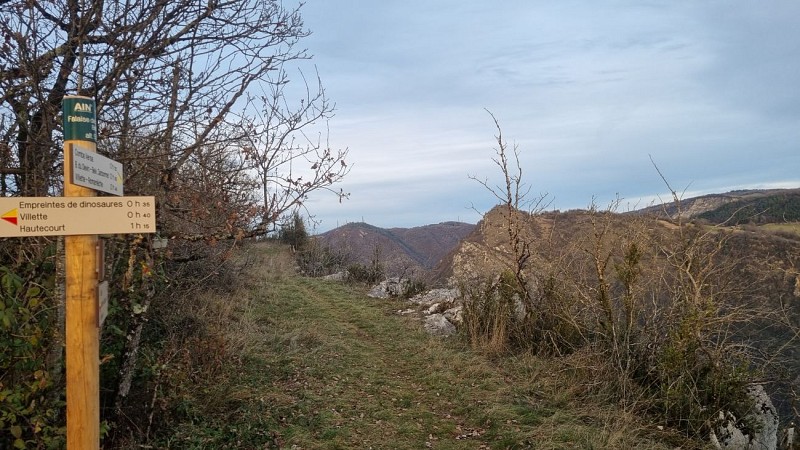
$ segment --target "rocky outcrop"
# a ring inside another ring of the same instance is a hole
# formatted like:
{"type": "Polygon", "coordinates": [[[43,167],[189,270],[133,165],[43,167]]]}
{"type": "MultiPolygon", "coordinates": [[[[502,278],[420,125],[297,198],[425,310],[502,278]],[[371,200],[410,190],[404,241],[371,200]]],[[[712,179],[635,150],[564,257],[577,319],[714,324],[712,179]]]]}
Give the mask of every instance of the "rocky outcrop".
{"type": "Polygon", "coordinates": [[[463,305],[459,305],[446,310],[443,314],[446,319],[458,327],[462,325],[463,321],[463,305]]]}
{"type": "Polygon", "coordinates": [[[425,330],[434,335],[444,336],[448,336],[456,333],[456,328],[443,314],[433,314],[425,317],[424,326],[425,330]]]}
{"type": "Polygon", "coordinates": [[[459,303],[460,297],[460,293],[458,289],[452,288],[440,288],[431,290],[411,298],[410,302],[419,306],[426,317],[425,322],[425,329],[430,333],[436,335],[451,335],[456,333],[456,327],[462,323],[462,307],[459,303]]]}
{"type": "Polygon", "coordinates": [[[751,448],[756,449],[777,449],[779,421],[778,414],[763,386],[759,384],[753,384],[748,389],[748,395],[753,401],[753,406],[751,410],[750,416],[755,424],[757,431],[751,439],[751,448]]]}
{"type": "Polygon", "coordinates": [[[796,429],[794,423],[790,423],[788,427],[785,429],[783,431],[780,444],[780,449],[785,450],[791,450],[796,449],[795,444],[800,444],[797,440],[796,429]]]}
{"type": "Polygon", "coordinates": [[[711,433],[710,439],[715,448],[720,449],[746,449],[749,441],[748,436],[741,431],[736,425],[736,417],[730,412],[724,413],[720,411],[718,419],[719,423],[711,433]]]}
{"type": "MultiPolygon", "coordinates": [[[[457,333],[457,326],[462,323],[462,308],[459,303],[460,293],[458,289],[451,289],[442,288],[430,290],[412,297],[409,302],[414,308],[396,311],[401,315],[417,314],[423,318],[423,328],[431,334],[439,336],[448,336],[457,333]]],[[[390,278],[373,287],[368,293],[368,297],[383,299],[401,297],[407,290],[412,281],[400,278],[390,278]]]]}
{"type": "Polygon", "coordinates": [[[335,273],[323,276],[322,279],[330,281],[343,281],[347,280],[349,274],[345,271],[341,271],[335,273]]]}
{"type": "Polygon", "coordinates": [[[397,277],[393,277],[383,281],[371,289],[367,294],[368,297],[382,299],[402,297],[407,290],[411,282],[410,280],[397,277]]]}
{"type": "Polygon", "coordinates": [[[437,289],[433,289],[415,296],[410,299],[410,302],[421,306],[425,306],[429,307],[433,305],[445,303],[453,303],[460,297],[460,293],[458,289],[452,288],[439,288],[437,289]]]}
{"type": "Polygon", "coordinates": [[[719,423],[711,433],[711,442],[717,449],[744,450],[778,450],[778,428],[779,422],[777,412],[762,385],[754,384],[749,387],[747,393],[753,402],[751,409],[744,421],[751,424],[754,430],[751,435],[745,432],[738,426],[736,417],[730,412],[720,412],[719,423]]]}

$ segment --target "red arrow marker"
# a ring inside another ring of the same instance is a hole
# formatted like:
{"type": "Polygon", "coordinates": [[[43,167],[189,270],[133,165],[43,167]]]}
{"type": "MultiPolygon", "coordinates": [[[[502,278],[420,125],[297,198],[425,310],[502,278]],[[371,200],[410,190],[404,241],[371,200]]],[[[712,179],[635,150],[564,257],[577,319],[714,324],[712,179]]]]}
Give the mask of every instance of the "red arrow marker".
{"type": "Polygon", "coordinates": [[[3,214],[0,218],[6,221],[15,225],[19,224],[18,223],[18,220],[17,209],[15,208],[3,214]]]}

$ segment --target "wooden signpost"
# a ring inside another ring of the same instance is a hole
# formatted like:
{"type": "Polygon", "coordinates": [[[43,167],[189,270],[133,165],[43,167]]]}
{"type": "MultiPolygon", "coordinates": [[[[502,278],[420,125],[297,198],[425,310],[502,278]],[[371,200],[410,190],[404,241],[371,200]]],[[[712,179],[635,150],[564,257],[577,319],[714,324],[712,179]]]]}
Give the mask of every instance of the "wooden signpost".
{"type": "MultiPolygon", "coordinates": [[[[96,249],[98,242],[98,235],[67,235],[65,239],[66,266],[66,302],[65,309],[66,377],[67,449],[99,449],[99,330],[96,304],[98,300],[97,291],[98,280],[97,269],[100,263],[96,249]]],[[[96,113],[93,99],[75,96],[63,98],[64,151],[64,197],[95,197],[95,191],[72,183],[71,170],[73,164],[71,146],[81,144],[88,152],[96,152],[96,113]]]]}
{"type": "Polygon", "coordinates": [[[86,450],[99,449],[100,440],[99,427],[99,328],[107,310],[108,284],[98,285],[102,263],[97,234],[155,233],[155,197],[95,197],[97,190],[115,195],[122,195],[122,165],[96,153],[96,113],[94,99],[80,96],[66,96],[63,101],[64,153],[64,197],[24,197],[0,198],[0,237],[65,235],[66,267],[66,303],[65,308],[67,448],[71,450],[86,450]]]}

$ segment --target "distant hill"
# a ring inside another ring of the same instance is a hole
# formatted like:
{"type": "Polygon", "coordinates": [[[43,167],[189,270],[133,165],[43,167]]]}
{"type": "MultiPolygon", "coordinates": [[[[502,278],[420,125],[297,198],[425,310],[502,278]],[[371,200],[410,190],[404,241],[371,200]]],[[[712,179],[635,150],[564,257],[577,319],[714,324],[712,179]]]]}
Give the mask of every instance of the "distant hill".
{"type": "Polygon", "coordinates": [[[800,221],[800,189],[769,189],[767,190],[738,190],[720,194],[712,194],[680,200],[679,205],[670,202],[641,209],[633,212],[640,214],[651,214],[662,217],[668,216],[673,219],[699,218],[718,224],[735,225],[745,223],[776,223],[800,221]]]}
{"type": "Polygon", "coordinates": [[[359,222],[344,225],[317,236],[322,243],[349,255],[353,261],[368,264],[376,257],[385,265],[389,274],[397,275],[404,274],[421,274],[431,269],[465,237],[474,229],[475,225],[461,222],[448,222],[409,228],[392,228],[386,229],[359,222]]]}
{"type": "Polygon", "coordinates": [[[739,199],[698,215],[697,218],[704,219],[714,223],[724,223],[728,225],[737,225],[747,223],[753,223],[757,224],[793,222],[800,221],[800,191],[790,191],[756,197],[739,199]]]}
{"type": "MultiPolygon", "coordinates": [[[[738,190],[720,194],[711,194],[681,200],[679,205],[667,203],[624,213],[592,213],[582,210],[566,212],[547,212],[528,216],[526,232],[534,246],[534,253],[560,251],[576,243],[588,241],[593,232],[592,223],[600,217],[608,217],[612,226],[621,237],[631,234],[637,228],[646,229],[650,239],[661,239],[672,233],[676,226],[671,220],[682,218],[688,222],[709,223],[727,226],[736,236],[731,240],[741,247],[742,253],[754,259],[767,258],[790,247],[789,254],[800,253],[800,189],[769,189],[765,190],[738,190]],[[757,228],[736,227],[743,224],[774,225],[757,228]],[[764,252],[768,247],[772,253],[764,252]]],[[[452,278],[468,278],[473,275],[492,273],[503,267],[509,267],[512,263],[509,257],[506,212],[504,207],[497,206],[486,214],[469,235],[432,270],[436,281],[443,283],[452,278]]],[[[792,267],[800,265],[800,259],[791,260],[792,267]]],[[[800,275],[797,276],[798,296],[800,296],[800,275]]],[[[554,253],[545,257],[554,259],[554,253]]]]}

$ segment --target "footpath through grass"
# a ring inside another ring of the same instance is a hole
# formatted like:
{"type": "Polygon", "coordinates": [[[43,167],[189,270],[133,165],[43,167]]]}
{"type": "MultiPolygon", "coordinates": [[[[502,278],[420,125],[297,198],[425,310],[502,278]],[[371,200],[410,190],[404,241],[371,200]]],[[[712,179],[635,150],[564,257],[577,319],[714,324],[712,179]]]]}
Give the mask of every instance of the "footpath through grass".
{"type": "Polygon", "coordinates": [[[560,365],[529,356],[494,361],[467,349],[458,338],[435,338],[423,333],[419,320],[395,314],[405,303],[366,298],[365,289],[293,275],[274,259],[287,257],[271,247],[261,247],[260,261],[251,265],[249,284],[235,301],[241,303],[242,321],[231,325],[245,355],[208,386],[199,386],[185,404],[187,420],[175,427],[161,443],[172,448],[403,449],[558,448],[674,448],[678,443],[652,426],[642,426],[636,418],[612,407],[595,406],[585,401],[586,380],[575,381],[588,375],[574,365],[560,365]]]}

